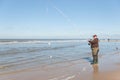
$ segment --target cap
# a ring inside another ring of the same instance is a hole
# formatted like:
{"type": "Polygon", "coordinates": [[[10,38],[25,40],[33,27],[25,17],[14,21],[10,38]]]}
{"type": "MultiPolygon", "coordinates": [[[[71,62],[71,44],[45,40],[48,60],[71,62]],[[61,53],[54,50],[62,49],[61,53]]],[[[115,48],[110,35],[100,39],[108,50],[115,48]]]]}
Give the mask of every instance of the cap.
{"type": "Polygon", "coordinates": [[[94,36],[93,34],[93,37],[97,37],[96,33],[94,36]]]}

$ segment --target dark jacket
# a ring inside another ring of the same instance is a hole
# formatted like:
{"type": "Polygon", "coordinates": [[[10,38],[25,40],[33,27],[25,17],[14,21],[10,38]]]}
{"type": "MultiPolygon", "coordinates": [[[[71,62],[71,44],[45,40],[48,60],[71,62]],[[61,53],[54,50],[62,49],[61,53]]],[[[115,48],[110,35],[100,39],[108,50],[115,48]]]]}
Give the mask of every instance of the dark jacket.
{"type": "Polygon", "coordinates": [[[91,44],[91,48],[99,47],[99,42],[98,44],[99,40],[100,39],[96,38],[93,40],[88,42],[91,44]]]}

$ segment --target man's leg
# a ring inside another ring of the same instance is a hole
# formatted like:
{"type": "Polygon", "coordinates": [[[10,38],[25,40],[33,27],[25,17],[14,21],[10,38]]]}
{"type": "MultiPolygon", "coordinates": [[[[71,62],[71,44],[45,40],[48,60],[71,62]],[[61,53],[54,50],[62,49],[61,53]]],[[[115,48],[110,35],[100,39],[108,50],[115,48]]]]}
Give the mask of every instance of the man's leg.
{"type": "Polygon", "coordinates": [[[98,63],[98,55],[99,49],[97,48],[92,48],[92,52],[93,60],[93,64],[98,63]]]}
{"type": "Polygon", "coordinates": [[[98,56],[99,48],[96,48],[96,63],[98,63],[98,56]]]}
{"type": "Polygon", "coordinates": [[[98,55],[94,55],[94,63],[98,63],[98,55]]]}
{"type": "Polygon", "coordinates": [[[95,62],[95,48],[92,48],[92,50],[93,62],[92,64],[96,63],[95,62]]]}

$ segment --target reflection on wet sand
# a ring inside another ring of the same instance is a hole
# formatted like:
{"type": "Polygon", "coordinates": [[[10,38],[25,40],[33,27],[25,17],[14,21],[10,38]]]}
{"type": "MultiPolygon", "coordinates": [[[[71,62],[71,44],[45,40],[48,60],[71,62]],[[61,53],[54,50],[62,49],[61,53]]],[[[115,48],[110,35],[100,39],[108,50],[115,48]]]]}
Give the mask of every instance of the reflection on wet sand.
{"type": "Polygon", "coordinates": [[[100,71],[99,70],[98,64],[94,64],[93,66],[92,64],[93,69],[93,73],[96,74],[100,71]]]}
{"type": "Polygon", "coordinates": [[[98,80],[99,67],[98,64],[94,64],[93,66],[92,64],[93,70],[93,80],[98,80]]]}

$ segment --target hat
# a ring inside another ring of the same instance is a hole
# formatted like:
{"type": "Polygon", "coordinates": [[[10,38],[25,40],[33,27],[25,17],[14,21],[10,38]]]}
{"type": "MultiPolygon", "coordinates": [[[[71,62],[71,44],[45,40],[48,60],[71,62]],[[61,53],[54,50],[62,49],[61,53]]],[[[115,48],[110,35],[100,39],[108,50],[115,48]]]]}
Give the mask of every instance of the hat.
{"type": "Polygon", "coordinates": [[[94,36],[93,34],[93,37],[97,37],[96,33],[94,36]]]}

